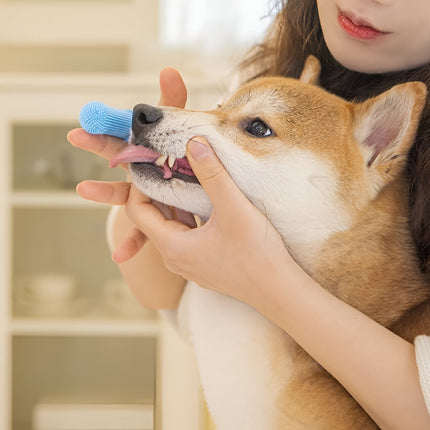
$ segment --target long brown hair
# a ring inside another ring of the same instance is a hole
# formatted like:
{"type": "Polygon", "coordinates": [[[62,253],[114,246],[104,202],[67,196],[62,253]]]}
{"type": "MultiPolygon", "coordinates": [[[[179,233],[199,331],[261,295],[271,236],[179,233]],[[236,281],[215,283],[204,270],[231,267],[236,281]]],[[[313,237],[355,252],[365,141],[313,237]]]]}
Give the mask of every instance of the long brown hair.
{"type": "MultiPolygon", "coordinates": [[[[263,76],[279,75],[299,78],[306,58],[312,54],[320,60],[322,67],[320,82],[325,89],[348,100],[361,101],[379,94],[397,84],[410,81],[422,81],[430,87],[430,63],[412,70],[379,74],[364,74],[346,69],[333,58],[328,49],[323,36],[315,0],[284,0],[279,3],[281,7],[263,43],[254,47],[241,65],[241,69],[248,78],[263,76]]],[[[430,104],[428,99],[414,145],[410,152],[408,162],[408,171],[410,178],[409,204],[410,208],[410,229],[417,247],[421,268],[425,272],[430,273],[430,104]]]]}

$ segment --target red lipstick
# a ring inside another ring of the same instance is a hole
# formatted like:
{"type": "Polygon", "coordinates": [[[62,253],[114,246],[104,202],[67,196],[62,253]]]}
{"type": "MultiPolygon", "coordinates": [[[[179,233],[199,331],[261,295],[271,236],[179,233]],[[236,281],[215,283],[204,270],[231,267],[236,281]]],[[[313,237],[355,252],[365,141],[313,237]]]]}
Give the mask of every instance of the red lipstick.
{"type": "Polygon", "coordinates": [[[387,33],[376,29],[367,24],[367,23],[364,19],[351,17],[348,16],[341,11],[338,16],[338,21],[342,29],[351,36],[358,39],[365,40],[369,40],[374,39],[387,33]]]}

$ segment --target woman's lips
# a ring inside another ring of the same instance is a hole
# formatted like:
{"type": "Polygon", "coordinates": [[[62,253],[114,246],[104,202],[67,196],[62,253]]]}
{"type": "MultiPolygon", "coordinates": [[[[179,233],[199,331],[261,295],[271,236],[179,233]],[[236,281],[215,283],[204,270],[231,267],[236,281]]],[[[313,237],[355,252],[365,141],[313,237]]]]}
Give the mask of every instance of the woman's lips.
{"type": "Polygon", "coordinates": [[[360,17],[356,17],[350,14],[346,13],[340,11],[338,17],[338,21],[342,29],[347,33],[353,37],[363,40],[369,40],[374,39],[387,33],[374,28],[368,23],[366,19],[360,17]]]}

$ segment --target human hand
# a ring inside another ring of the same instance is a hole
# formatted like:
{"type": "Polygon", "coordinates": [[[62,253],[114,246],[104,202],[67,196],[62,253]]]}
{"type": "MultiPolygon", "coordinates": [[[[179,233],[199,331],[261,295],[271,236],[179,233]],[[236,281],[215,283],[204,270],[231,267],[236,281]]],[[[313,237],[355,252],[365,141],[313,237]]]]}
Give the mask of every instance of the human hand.
{"type": "MultiPolygon", "coordinates": [[[[74,146],[96,154],[108,160],[112,158],[126,147],[127,143],[120,139],[107,135],[92,135],[81,129],[76,129],[69,132],[68,137],[69,142],[74,146]]],[[[184,108],[187,98],[187,91],[181,76],[178,71],[172,68],[165,68],[160,73],[160,86],[161,94],[159,102],[160,105],[184,108]]],[[[128,165],[124,164],[120,166],[126,169],[128,165]]]]}
{"type": "MultiPolygon", "coordinates": [[[[209,220],[199,228],[190,228],[183,224],[165,217],[131,184],[127,194],[126,210],[129,217],[141,231],[146,234],[160,253],[168,269],[202,286],[237,298],[252,304],[258,302],[270,278],[281,277],[281,269],[290,266],[294,268],[298,267],[290,256],[280,236],[264,215],[254,207],[237,187],[219,161],[207,142],[197,136],[188,143],[187,157],[194,172],[213,204],[213,213],[209,220]]],[[[119,185],[112,193],[123,193],[119,185]]]]}
{"type": "MultiPolygon", "coordinates": [[[[68,139],[71,144],[77,147],[96,154],[108,160],[112,158],[126,147],[127,143],[120,139],[107,135],[92,135],[87,133],[81,129],[74,129],[68,135],[68,139]]],[[[187,91],[184,83],[178,71],[171,68],[166,68],[161,71],[160,76],[160,85],[161,95],[159,103],[161,105],[179,107],[184,107],[187,99],[187,91]]],[[[119,205],[125,204],[130,183],[121,183],[123,194],[117,195],[112,194],[112,188],[109,183],[90,181],[84,181],[78,185],[77,190],[81,197],[98,202],[119,205]]],[[[147,238],[138,228],[132,228],[124,241],[114,253],[113,258],[118,262],[123,262],[135,255],[146,242],[147,238]]],[[[156,205],[168,219],[174,217],[189,224],[193,221],[191,217],[181,212],[174,213],[167,207],[161,204],[156,205]]],[[[128,164],[122,164],[121,167],[128,171],[128,164]]]]}

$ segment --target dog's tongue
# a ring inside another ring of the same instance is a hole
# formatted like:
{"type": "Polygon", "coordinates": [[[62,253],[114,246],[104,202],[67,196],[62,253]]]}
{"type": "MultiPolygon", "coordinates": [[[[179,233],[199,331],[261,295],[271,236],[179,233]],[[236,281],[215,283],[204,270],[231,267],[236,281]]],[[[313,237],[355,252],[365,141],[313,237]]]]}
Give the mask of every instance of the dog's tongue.
{"type": "Polygon", "coordinates": [[[131,145],[122,151],[110,160],[109,167],[115,167],[122,163],[137,162],[135,163],[143,162],[152,163],[160,157],[160,154],[148,148],[138,145],[131,145]]]}
{"type": "MultiPolygon", "coordinates": [[[[161,155],[161,154],[148,148],[138,145],[130,145],[110,160],[110,167],[115,167],[122,163],[154,163],[161,155]]],[[[172,178],[174,172],[178,172],[190,176],[195,176],[190,166],[186,157],[175,159],[173,165],[169,164],[166,157],[162,165],[158,164],[158,166],[163,172],[164,179],[168,179],[172,178]]]]}

